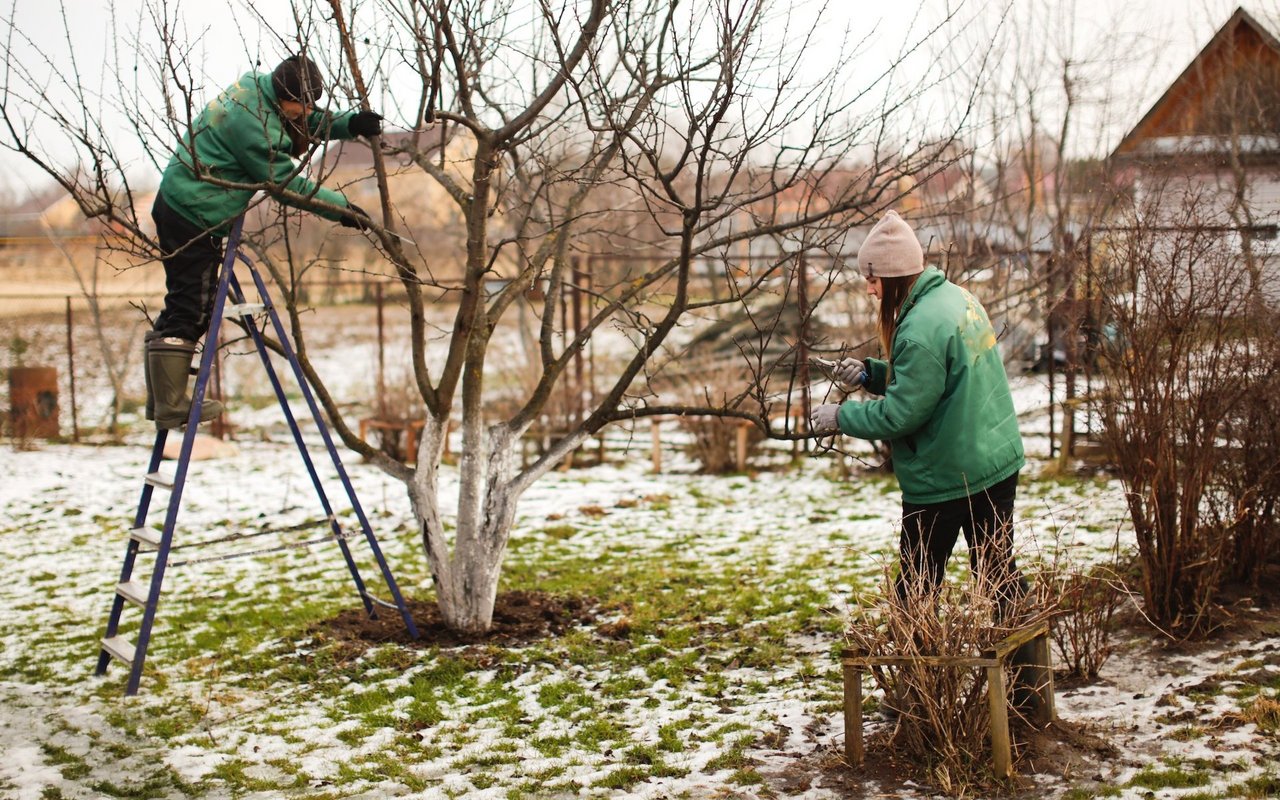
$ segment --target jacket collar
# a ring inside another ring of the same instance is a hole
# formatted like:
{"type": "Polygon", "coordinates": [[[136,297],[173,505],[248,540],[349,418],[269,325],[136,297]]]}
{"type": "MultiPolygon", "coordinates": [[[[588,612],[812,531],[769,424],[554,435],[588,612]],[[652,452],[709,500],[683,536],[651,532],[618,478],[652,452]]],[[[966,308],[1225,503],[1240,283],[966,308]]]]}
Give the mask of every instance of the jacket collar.
{"type": "Polygon", "coordinates": [[[280,109],[279,99],[276,94],[272,79],[271,73],[252,73],[252,77],[261,93],[273,110],[279,113],[280,109]]]}
{"type": "Polygon", "coordinates": [[[946,282],[946,277],[937,267],[927,267],[916,281],[907,297],[904,301],[897,317],[900,321],[918,301],[924,295],[946,282]]]}

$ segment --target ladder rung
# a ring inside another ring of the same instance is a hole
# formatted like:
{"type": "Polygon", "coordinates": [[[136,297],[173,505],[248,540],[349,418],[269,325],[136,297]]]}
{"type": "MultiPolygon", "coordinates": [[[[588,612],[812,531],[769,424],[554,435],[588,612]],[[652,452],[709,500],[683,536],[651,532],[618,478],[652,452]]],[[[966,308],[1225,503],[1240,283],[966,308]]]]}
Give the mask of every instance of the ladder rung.
{"type": "Polygon", "coordinates": [[[121,636],[101,639],[102,648],[108,652],[112,657],[129,664],[133,663],[136,648],[131,642],[121,636]]]}
{"type": "Polygon", "coordinates": [[[224,308],[224,318],[234,318],[253,315],[261,312],[265,310],[265,305],[261,303],[245,303],[241,304],[227,304],[224,308]]]}
{"type": "Polygon", "coordinates": [[[157,471],[146,475],[144,480],[148,484],[154,487],[169,490],[173,490],[173,479],[157,471]]]}
{"type": "Polygon", "coordinates": [[[140,607],[145,607],[147,602],[149,587],[136,581],[128,581],[117,585],[116,592],[122,597],[140,607]]]}
{"type": "Polygon", "coordinates": [[[161,533],[150,528],[142,527],[129,530],[130,538],[142,544],[158,549],[161,542],[161,533]]]}
{"type": "Polygon", "coordinates": [[[399,610],[395,604],[383,600],[367,592],[362,592],[363,596],[375,605],[394,610],[399,610]]]}

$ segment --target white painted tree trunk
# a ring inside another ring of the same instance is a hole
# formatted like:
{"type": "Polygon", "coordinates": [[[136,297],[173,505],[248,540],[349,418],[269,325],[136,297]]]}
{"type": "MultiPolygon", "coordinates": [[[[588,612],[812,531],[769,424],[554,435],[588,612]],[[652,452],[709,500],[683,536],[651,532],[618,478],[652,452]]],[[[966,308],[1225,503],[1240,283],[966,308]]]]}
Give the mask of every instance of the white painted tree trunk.
{"type": "Polygon", "coordinates": [[[447,625],[456,630],[481,633],[491,626],[503,555],[508,542],[519,495],[545,468],[515,476],[514,466],[519,437],[504,424],[485,429],[482,425],[464,425],[464,440],[459,475],[457,523],[450,542],[440,509],[439,467],[444,443],[444,428],[438,420],[428,419],[421,437],[416,474],[406,487],[418,522],[441,613],[447,625]]]}

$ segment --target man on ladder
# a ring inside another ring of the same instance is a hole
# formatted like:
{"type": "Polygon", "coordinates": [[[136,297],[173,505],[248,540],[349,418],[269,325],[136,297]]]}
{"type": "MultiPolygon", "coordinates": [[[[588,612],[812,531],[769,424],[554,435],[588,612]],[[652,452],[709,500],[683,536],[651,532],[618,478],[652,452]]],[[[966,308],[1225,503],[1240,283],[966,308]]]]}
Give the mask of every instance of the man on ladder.
{"type": "MultiPolygon", "coordinates": [[[[294,158],[303,155],[312,141],[380,135],[382,116],[370,110],[334,115],[314,107],[323,94],[323,77],[317,66],[303,54],[286,58],[270,73],[249,72],[205,107],[177,147],[164,173],[152,211],[165,268],[167,292],[164,307],[144,339],[144,367],[147,387],[146,418],[155,420],[157,429],[181,428],[187,422],[191,401],[186,391],[195,345],[207,329],[223,254],[222,241],[235,219],[245,213],[257,189],[282,190],[277,199],[357,230],[367,229],[369,216],[340,193],[320,186],[301,174],[294,158]]],[[[201,423],[219,416],[222,404],[206,399],[199,410],[201,423]]]]}
{"type": "Polygon", "coordinates": [[[343,139],[380,134],[381,116],[370,111],[334,116],[313,109],[322,92],[322,74],[304,55],[287,58],[271,74],[249,74],[223,92],[200,113],[167,166],[153,210],[164,259],[168,289],[164,307],[146,341],[149,417],[155,419],[157,431],[94,673],[104,675],[112,659],[129,664],[128,696],[138,692],[170,554],[177,547],[200,546],[201,541],[175,545],[175,533],[198,423],[218,415],[221,406],[203,401],[215,353],[217,331],[227,311],[240,318],[254,343],[320,501],[329,535],[316,540],[281,544],[280,549],[336,541],[365,610],[373,617],[376,605],[398,610],[412,639],[419,634],[358,498],[260,273],[240,249],[245,213],[256,190],[265,189],[282,201],[361,230],[371,224],[366,214],[343,196],[302,177],[293,157],[304,152],[312,138],[343,139]],[[265,336],[251,316],[262,311],[295,378],[392,600],[375,598],[362,577],[341,520],[334,509],[268,353],[265,336]],[[169,430],[187,426],[171,478],[159,469],[169,430]],[[209,335],[194,392],[199,408],[186,393],[192,354],[202,335],[209,335]],[[147,523],[153,492],[158,489],[170,492],[162,530],[156,530],[147,523]],[[263,303],[248,304],[233,270],[238,259],[247,269],[263,303]],[[133,642],[122,631],[126,604],[143,609],[133,642]]]}

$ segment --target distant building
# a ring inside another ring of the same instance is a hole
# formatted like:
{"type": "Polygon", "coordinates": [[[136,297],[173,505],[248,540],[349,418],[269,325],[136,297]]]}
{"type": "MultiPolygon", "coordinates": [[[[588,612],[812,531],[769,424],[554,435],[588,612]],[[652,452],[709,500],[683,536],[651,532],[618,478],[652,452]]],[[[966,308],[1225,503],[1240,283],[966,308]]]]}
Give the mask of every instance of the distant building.
{"type": "Polygon", "coordinates": [[[1136,205],[1145,215],[1142,223],[1174,232],[1191,228],[1221,232],[1223,245],[1234,253],[1241,271],[1265,277],[1263,287],[1272,295],[1280,285],[1280,88],[1280,20],[1238,9],[1115,149],[1110,159],[1130,180],[1136,205]]]}

